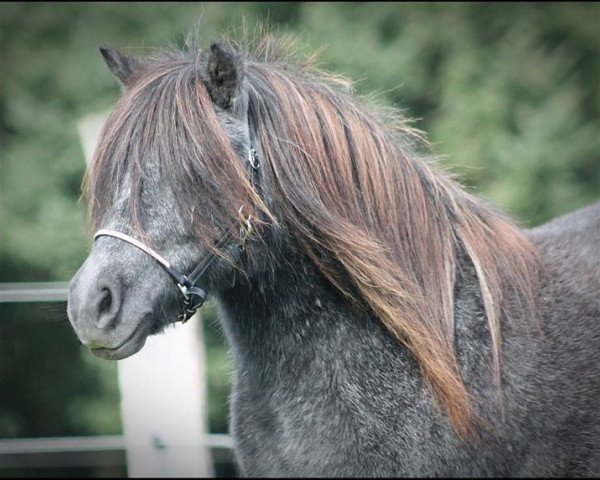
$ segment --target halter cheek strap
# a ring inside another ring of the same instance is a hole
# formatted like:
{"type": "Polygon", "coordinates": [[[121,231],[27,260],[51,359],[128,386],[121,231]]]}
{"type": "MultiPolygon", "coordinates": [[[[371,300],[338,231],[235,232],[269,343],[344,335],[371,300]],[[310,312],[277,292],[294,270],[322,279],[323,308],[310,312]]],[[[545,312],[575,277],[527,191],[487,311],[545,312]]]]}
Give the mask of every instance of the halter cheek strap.
{"type": "MultiPolygon", "coordinates": [[[[197,285],[201,278],[216,258],[216,254],[212,252],[206,254],[189,275],[185,275],[172,267],[171,263],[154,250],[129,235],[110,229],[101,229],[94,234],[94,241],[102,236],[110,236],[126,242],[136,247],[152,257],[172,277],[183,296],[183,312],[179,316],[179,320],[184,323],[202,306],[206,299],[206,292],[197,285]]],[[[248,155],[248,162],[251,168],[251,180],[254,188],[258,169],[260,165],[255,150],[251,148],[248,155]]],[[[252,230],[252,219],[249,215],[241,229],[242,248],[252,230]]],[[[224,247],[233,240],[233,235],[227,231],[218,241],[214,247],[218,250],[224,247]]]]}

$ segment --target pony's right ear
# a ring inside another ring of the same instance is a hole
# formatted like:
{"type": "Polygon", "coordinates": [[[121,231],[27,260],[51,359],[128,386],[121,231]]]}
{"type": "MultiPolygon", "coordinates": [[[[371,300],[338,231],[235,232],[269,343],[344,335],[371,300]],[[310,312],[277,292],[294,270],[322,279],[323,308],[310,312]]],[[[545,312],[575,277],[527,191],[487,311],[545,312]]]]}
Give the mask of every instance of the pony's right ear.
{"type": "Polygon", "coordinates": [[[106,63],[110,70],[119,80],[123,86],[127,85],[135,72],[140,67],[140,61],[133,57],[126,55],[111,47],[101,46],[99,49],[106,63]]]}

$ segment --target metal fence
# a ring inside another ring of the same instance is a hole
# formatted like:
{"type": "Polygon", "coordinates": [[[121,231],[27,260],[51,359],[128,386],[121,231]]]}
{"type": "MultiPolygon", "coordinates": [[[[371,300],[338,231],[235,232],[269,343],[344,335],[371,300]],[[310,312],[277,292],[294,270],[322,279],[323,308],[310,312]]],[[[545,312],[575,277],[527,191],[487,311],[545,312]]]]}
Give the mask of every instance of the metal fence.
{"type": "MultiPolygon", "coordinates": [[[[18,475],[24,469],[28,471],[49,472],[57,469],[63,472],[71,469],[94,468],[97,476],[117,476],[129,470],[127,463],[128,443],[124,435],[99,436],[84,437],[30,438],[8,439],[0,439],[0,476],[18,475]]],[[[68,295],[68,282],[43,282],[41,283],[0,283],[0,303],[59,302],[66,302],[68,295]]],[[[231,474],[232,454],[232,443],[229,435],[219,434],[204,434],[200,442],[203,448],[209,449],[213,472],[218,477],[220,473],[231,474]]],[[[157,450],[165,449],[165,445],[158,442],[155,446],[157,450]]],[[[170,477],[168,470],[161,472],[170,477]]]]}

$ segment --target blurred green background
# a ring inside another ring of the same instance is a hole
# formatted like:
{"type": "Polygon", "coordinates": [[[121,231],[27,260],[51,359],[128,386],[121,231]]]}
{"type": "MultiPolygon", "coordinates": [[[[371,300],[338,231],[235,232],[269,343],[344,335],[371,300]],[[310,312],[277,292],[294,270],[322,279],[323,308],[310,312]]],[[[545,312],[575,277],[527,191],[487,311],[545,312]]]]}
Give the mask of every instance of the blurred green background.
{"type": "MultiPolygon", "coordinates": [[[[98,45],[131,47],[143,53],[145,47],[182,43],[185,34],[201,16],[200,33],[205,45],[244,17],[251,28],[257,20],[298,35],[307,53],[320,49],[323,66],[357,80],[356,89],[360,94],[373,94],[416,119],[416,127],[427,132],[436,152],[466,186],[512,214],[525,226],[534,226],[599,199],[599,7],[597,3],[313,3],[309,2],[189,3],[8,3],[0,4],[0,122],[1,184],[0,282],[33,281],[68,281],[83,261],[89,246],[84,235],[84,207],[78,200],[85,163],[76,123],[86,114],[108,110],[121,92],[98,52],[98,45]]],[[[115,364],[95,359],[76,340],[66,318],[65,303],[28,305],[0,304],[0,438],[18,437],[113,434],[121,432],[115,364]]],[[[208,363],[210,431],[226,432],[229,359],[212,306],[203,314],[208,363]]]]}

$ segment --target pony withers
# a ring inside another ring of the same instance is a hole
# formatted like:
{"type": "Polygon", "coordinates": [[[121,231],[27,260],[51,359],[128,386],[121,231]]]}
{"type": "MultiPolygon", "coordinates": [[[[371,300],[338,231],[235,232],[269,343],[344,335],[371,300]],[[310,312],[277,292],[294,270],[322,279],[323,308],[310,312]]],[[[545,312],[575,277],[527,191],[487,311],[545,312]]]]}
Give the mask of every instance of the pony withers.
{"type": "Polygon", "coordinates": [[[234,360],[230,426],[238,465],[244,475],[396,476],[401,475],[592,475],[600,472],[599,449],[600,333],[598,291],[600,284],[600,205],[592,206],[527,232],[519,229],[508,218],[466,191],[436,167],[421,137],[397,113],[364,104],[352,94],[348,81],[295,61],[282,40],[266,36],[252,48],[228,41],[202,50],[191,41],[186,51],[167,51],[137,59],[111,49],[102,49],[107,64],[123,85],[123,94],[105,125],[84,184],[91,234],[98,232],[91,253],[71,283],[68,312],[79,339],[99,358],[122,359],[139,351],[147,338],[180,318],[191,287],[216,299],[234,360]]]}

